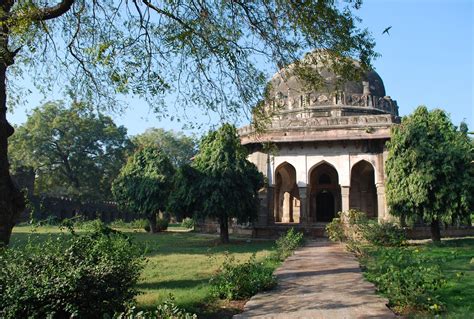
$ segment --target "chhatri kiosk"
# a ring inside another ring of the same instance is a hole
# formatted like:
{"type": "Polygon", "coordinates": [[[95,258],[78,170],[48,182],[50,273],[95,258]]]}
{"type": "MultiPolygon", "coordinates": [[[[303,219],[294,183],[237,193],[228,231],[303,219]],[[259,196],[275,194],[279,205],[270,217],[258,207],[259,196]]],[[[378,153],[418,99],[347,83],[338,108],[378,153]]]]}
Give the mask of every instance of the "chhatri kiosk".
{"type": "Polygon", "coordinates": [[[340,82],[335,75],[322,66],[313,65],[314,70],[323,76],[325,84],[319,90],[310,90],[292,73],[292,65],[278,72],[270,81],[270,95],[264,102],[264,108],[273,115],[264,133],[257,134],[251,125],[239,130],[242,144],[248,148],[250,154],[249,158],[267,178],[267,186],[260,194],[260,208],[258,218],[254,225],[254,236],[271,236],[291,227],[304,229],[308,234],[318,236],[323,234],[325,224],[333,219],[338,212],[352,208],[360,210],[381,221],[389,218],[386,204],[384,182],[384,165],[387,155],[385,144],[389,139],[391,126],[400,122],[397,103],[387,96],[382,79],[375,71],[370,71],[359,81],[340,82]],[[271,145],[270,151],[262,145],[271,145]]]}

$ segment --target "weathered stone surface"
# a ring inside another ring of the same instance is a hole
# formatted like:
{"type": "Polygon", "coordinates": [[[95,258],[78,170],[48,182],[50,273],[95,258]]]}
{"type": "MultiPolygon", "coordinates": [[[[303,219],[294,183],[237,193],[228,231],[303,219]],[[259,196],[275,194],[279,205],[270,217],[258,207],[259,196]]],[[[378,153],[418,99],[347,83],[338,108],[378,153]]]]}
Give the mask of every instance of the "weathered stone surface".
{"type": "Polygon", "coordinates": [[[324,241],[314,241],[295,252],[293,256],[289,257],[275,273],[278,279],[278,284],[277,288],[269,292],[259,294],[251,298],[245,306],[243,313],[234,316],[235,319],[246,318],[317,318],[321,319],[358,318],[393,318],[397,317],[386,307],[387,300],[376,295],[374,285],[366,281],[363,277],[357,261],[353,255],[344,251],[342,246],[324,241]]]}

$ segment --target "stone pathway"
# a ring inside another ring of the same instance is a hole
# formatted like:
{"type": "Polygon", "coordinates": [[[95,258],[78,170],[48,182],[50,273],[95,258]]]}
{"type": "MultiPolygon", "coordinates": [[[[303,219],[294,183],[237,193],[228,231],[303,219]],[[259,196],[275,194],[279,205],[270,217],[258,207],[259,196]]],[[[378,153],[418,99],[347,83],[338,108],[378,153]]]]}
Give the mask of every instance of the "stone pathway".
{"type": "Polygon", "coordinates": [[[235,319],[244,318],[317,318],[321,319],[358,318],[393,318],[397,317],[386,307],[387,300],[375,294],[375,287],[363,278],[357,259],[351,254],[345,251],[341,245],[323,241],[312,241],[302,248],[296,251],[294,255],[288,258],[275,272],[278,280],[278,286],[274,290],[258,294],[250,299],[245,305],[243,313],[234,316],[235,319]]]}

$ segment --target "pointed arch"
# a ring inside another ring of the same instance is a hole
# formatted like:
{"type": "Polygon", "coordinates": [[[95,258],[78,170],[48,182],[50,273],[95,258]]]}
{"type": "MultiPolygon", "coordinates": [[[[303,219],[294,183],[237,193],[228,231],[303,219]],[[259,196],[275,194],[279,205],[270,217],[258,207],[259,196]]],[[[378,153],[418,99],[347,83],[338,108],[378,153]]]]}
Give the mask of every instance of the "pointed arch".
{"type": "Polygon", "coordinates": [[[291,223],[300,223],[300,199],[299,190],[296,181],[296,170],[293,165],[285,161],[279,165],[275,170],[274,206],[274,222],[291,223]]]}
{"type": "Polygon", "coordinates": [[[339,180],[339,175],[336,167],[332,164],[324,160],[323,160],[312,166],[308,172],[309,188],[309,220],[313,222],[330,222],[335,216],[337,211],[340,210],[341,204],[341,200],[339,180]]]}
{"type": "Polygon", "coordinates": [[[349,208],[360,210],[366,213],[370,217],[378,217],[377,192],[375,184],[375,167],[368,161],[364,160],[360,160],[353,165],[351,169],[350,176],[349,208]]]}

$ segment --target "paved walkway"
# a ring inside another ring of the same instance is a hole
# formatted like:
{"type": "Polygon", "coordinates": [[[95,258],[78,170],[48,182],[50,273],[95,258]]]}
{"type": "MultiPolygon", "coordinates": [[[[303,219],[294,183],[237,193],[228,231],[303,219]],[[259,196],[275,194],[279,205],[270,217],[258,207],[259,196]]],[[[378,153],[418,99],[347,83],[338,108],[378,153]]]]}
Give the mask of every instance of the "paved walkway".
{"type": "Polygon", "coordinates": [[[376,295],[374,285],[366,281],[363,277],[357,260],[353,255],[345,251],[341,245],[327,242],[313,241],[297,251],[282,264],[275,272],[278,279],[278,286],[274,290],[256,295],[247,302],[242,313],[234,316],[233,318],[311,318],[329,319],[350,318],[392,318],[396,316],[385,306],[387,300],[376,295]]]}

